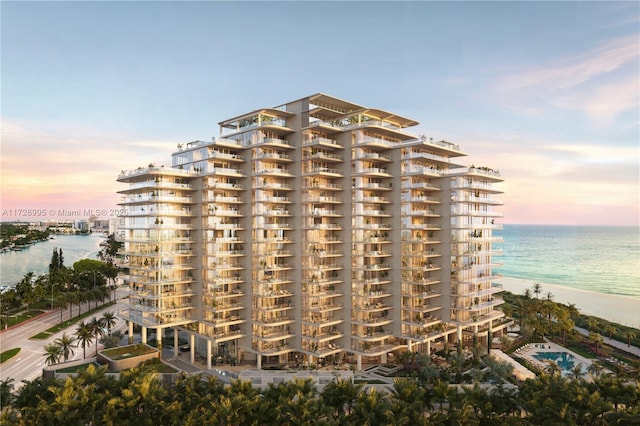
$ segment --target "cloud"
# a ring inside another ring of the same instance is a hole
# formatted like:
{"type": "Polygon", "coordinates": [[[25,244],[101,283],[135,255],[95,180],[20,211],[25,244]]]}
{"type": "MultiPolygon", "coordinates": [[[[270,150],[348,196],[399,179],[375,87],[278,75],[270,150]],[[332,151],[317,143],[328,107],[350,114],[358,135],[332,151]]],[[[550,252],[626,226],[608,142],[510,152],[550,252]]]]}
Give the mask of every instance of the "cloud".
{"type": "Polygon", "coordinates": [[[544,88],[551,91],[556,90],[568,89],[582,84],[594,78],[614,71],[626,64],[636,62],[640,54],[640,43],[637,35],[614,40],[601,47],[572,58],[565,60],[563,64],[553,65],[543,68],[524,72],[508,77],[505,82],[505,87],[510,90],[518,90],[530,88],[544,88]]]}
{"type": "Polygon", "coordinates": [[[625,81],[622,81],[611,84],[605,84],[582,93],[576,93],[569,95],[559,96],[551,102],[557,106],[565,109],[580,110],[587,114],[597,125],[601,127],[611,124],[619,114],[631,109],[637,108],[640,102],[640,85],[637,75],[628,77],[625,81]]]}
{"type": "Polygon", "coordinates": [[[640,88],[638,84],[638,62],[640,58],[640,42],[637,34],[613,40],[600,47],[576,56],[559,60],[544,66],[502,77],[496,88],[500,100],[510,108],[528,114],[539,114],[547,112],[550,106],[563,110],[580,111],[585,114],[599,126],[611,124],[621,113],[638,107],[640,96],[640,88]]]}
{"type": "Polygon", "coordinates": [[[102,132],[98,129],[91,129],[44,122],[21,122],[3,119],[2,124],[2,165],[1,201],[4,208],[88,208],[114,208],[119,199],[117,192],[121,187],[115,180],[121,169],[129,169],[152,162],[162,164],[159,159],[166,160],[173,143],[168,141],[140,140],[124,134],[102,132]]]}

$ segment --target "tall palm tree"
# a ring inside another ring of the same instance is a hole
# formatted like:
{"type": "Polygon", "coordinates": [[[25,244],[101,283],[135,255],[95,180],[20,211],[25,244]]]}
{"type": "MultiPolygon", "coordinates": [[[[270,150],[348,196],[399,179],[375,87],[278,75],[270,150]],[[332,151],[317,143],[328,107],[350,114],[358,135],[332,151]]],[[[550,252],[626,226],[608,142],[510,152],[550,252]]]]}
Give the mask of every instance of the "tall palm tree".
{"type": "Polygon", "coordinates": [[[338,423],[342,424],[345,417],[350,415],[360,392],[362,391],[363,384],[355,384],[350,380],[342,379],[338,379],[331,382],[325,386],[320,397],[323,404],[332,410],[331,414],[338,423]]]}
{"type": "Polygon", "coordinates": [[[66,294],[59,294],[54,301],[54,306],[60,309],[60,323],[64,322],[63,321],[63,312],[67,307],[69,303],[69,302],[68,298],[66,294]]]}
{"type": "Polygon", "coordinates": [[[595,352],[597,355],[598,351],[598,348],[599,344],[603,343],[603,339],[601,335],[598,333],[590,330],[589,334],[589,338],[594,344],[595,348],[595,352]]]}
{"type": "Polygon", "coordinates": [[[625,332],[625,337],[627,340],[627,344],[629,348],[630,346],[630,341],[636,337],[636,333],[629,329],[628,328],[625,332]]]}
{"type": "Polygon", "coordinates": [[[0,381],[0,411],[4,407],[6,407],[10,405],[14,398],[12,393],[15,386],[11,383],[15,380],[11,378],[7,378],[0,381]]]}
{"type": "Polygon", "coordinates": [[[598,378],[598,377],[602,372],[604,368],[603,367],[598,361],[592,361],[590,365],[587,367],[587,371],[591,374],[593,378],[598,378]]]}
{"type": "Polygon", "coordinates": [[[45,352],[42,356],[46,356],[45,361],[47,365],[51,365],[58,364],[62,355],[62,348],[58,345],[52,343],[45,346],[44,348],[45,352]]]}
{"type": "Polygon", "coordinates": [[[539,282],[535,282],[533,286],[533,292],[536,296],[536,298],[539,298],[539,295],[542,291],[542,287],[540,283],[539,282]]]}
{"type": "Polygon", "coordinates": [[[90,326],[83,321],[76,327],[76,334],[78,342],[82,345],[83,353],[83,358],[86,358],[86,346],[90,344],[94,340],[94,335],[92,330],[90,326]]]}
{"type": "Polygon", "coordinates": [[[374,388],[370,388],[367,392],[363,392],[359,393],[356,404],[353,409],[352,413],[349,417],[348,424],[360,424],[364,426],[371,426],[375,425],[388,424],[392,417],[389,401],[384,396],[374,388]]]}
{"type": "Polygon", "coordinates": [[[93,317],[89,324],[88,324],[95,338],[96,346],[96,357],[98,352],[98,347],[99,337],[103,335],[104,334],[103,329],[103,325],[101,321],[97,318],[93,317]]]}
{"type": "Polygon", "coordinates": [[[582,369],[582,364],[578,363],[579,364],[575,364],[571,371],[571,376],[576,380],[580,378],[585,374],[582,369]]]}
{"type": "Polygon", "coordinates": [[[571,303],[567,305],[566,305],[569,312],[570,316],[572,319],[578,317],[579,315],[579,311],[576,306],[575,304],[571,303]]]}
{"type": "Polygon", "coordinates": [[[614,334],[617,332],[617,328],[612,324],[606,324],[604,328],[603,332],[607,334],[609,339],[611,339],[613,334],[614,334]]]}
{"type": "Polygon", "coordinates": [[[113,326],[117,323],[116,318],[114,313],[110,311],[108,311],[103,313],[101,320],[103,324],[107,329],[107,333],[111,335],[111,330],[113,326]]]}
{"type": "Polygon", "coordinates": [[[65,362],[68,361],[69,357],[75,355],[73,348],[78,346],[75,344],[76,340],[73,336],[66,335],[66,331],[60,338],[54,340],[54,344],[60,346],[63,358],[65,362]]]}
{"type": "Polygon", "coordinates": [[[424,417],[425,411],[425,389],[419,385],[415,379],[405,378],[395,378],[394,385],[391,395],[391,405],[395,424],[409,424],[416,420],[424,417]]]}

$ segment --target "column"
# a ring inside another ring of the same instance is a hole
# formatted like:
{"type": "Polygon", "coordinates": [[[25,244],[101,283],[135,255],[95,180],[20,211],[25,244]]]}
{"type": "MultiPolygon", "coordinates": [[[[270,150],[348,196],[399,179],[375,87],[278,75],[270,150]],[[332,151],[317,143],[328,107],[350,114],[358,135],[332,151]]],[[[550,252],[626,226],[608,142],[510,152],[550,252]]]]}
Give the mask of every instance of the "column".
{"type": "Polygon", "coordinates": [[[128,342],[129,344],[133,344],[133,343],[134,323],[132,321],[128,321],[128,342]]]}
{"type": "Polygon", "coordinates": [[[207,339],[207,369],[211,370],[212,347],[212,341],[207,339]]]}
{"type": "Polygon", "coordinates": [[[142,325],[141,330],[142,343],[146,344],[147,342],[147,329],[144,325],[143,327],[142,325]]]}
{"type": "Polygon", "coordinates": [[[361,371],[362,369],[362,355],[358,354],[357,357],[357,364],[356,369],[357,371],[361,371]]]}
{"type": "Polygon", "coordinates": [[[257,368],[260,369],[261,369],[261,365],[262,357],[259,353],[257,356],[257,368]]]}
{"type": "Polygon", "coordinates": [[[175,328],[174,331],[174,357],[176,357],[178,356],[179,346],[178,348],[179,342],[179,332],[177,328],[175,328]]]}
{"type": "Polygon", "coordinates": [[[161,360],[162,356],[162,348],[163,328],[158,328],[157,330],[156,328],[157,347],[157,348],[159,352],[159,357],[161,360]]]}
{"type": "Polygon", "coordinates": [[[462,327],[463,326],[459,325],[457,327],[457,338],[458,342],[462,342],[462,327]]]}
{"type": "Polygon", "coordinates": [[[381,364],[386,364],[387,362],[387,353],[385,353],[381,355],[381,364]]]}
{"type": "Polygon", "coordinates": [[[426,342],[427,346],[426,348],[427,354],[429,357],[431,354],[431,340],[429,340],[426,342]]]}
{"type": "Polygon", "coordinates": [[[412,343],[410,339],[407,339],[407,350],[408,352],[412,352],[412,343]]]}
{"type": "Polygon", "coordinates": [[[192,332],[190,335],[190,360],[191,364],[194,364],[195,362],[195,336],[192,332]]]}

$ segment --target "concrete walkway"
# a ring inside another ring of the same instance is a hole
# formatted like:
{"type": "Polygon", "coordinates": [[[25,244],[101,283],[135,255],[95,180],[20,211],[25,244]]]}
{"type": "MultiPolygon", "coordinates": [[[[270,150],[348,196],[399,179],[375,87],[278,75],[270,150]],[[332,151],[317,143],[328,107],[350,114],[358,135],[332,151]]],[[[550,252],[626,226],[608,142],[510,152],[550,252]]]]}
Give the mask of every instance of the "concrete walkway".
{"type": "MultiPolygon", "coordinates": [[[[618,341],[607,337],[603,335],[603,342],[608,345],[616,348],[626,352],[640,358],[640,348],[632,345],[627,345],[627,343],[618,341]]],[[[576,331],[577,331],[583,335],[588,337],[590,332],[586,329],[578,327],[575,327],[576,331]]]]}

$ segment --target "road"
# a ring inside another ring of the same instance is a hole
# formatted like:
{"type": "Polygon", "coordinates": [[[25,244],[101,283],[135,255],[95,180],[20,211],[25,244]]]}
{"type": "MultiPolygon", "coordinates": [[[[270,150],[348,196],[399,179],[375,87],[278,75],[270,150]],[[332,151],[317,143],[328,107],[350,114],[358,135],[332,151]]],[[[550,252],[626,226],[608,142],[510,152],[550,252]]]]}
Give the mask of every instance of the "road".
{"type": "MultiPolygon", "coordinates": [[[[29,339],[33,336],[55,325],[60,323],[60,310],[53,310],[31,321],[4,331],[0,334],[0,352],[18,347],[22,349],[18,354],[0,365],[0,381],[12,377],[14,386],[19,387],[23,380],[33,380],[41,375],[45,364],[44,347],[58,338],[65,332],[69,335],[75,335],[76,323],[46,339],[29,339]]],[[[120,299],[118,294],[118,303],[104,308],[84,320],[89,321],[94,317],[100,318],[103,312],[110,311],[115,313],[124,308],[126,300],[120,299]]],[[[74,349],[75,355],[68,360],[83,359],[83,351],[81,346],[74,349]]],[[[123,329],[127,326],[122,319],[118,318],[113,330],[123,329]]],[[[86,349],[87,357],[94,356],[95,352],[95,341],[86,349]]],[[[69,319],[69,312],[67,308],[63,314],[63,319],[69,319]]],[[[86,312],[88,308],[85,304],[81,312],[86,312]]],[[[77,306],[73,310],[73,314],[77,316],[77,306]]],[[[122,295],[126,294],[123,290],[122,295]]]]}

